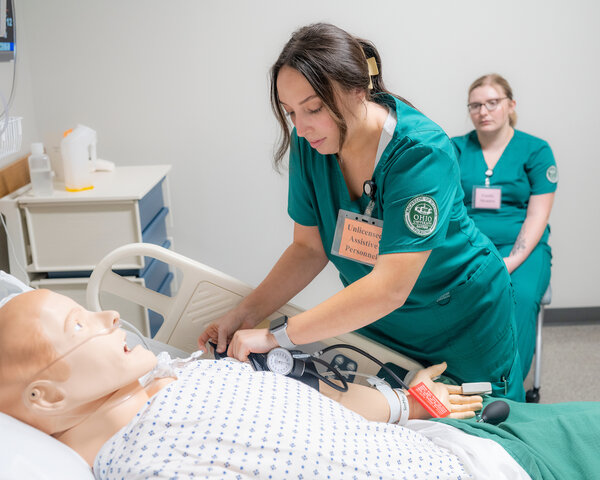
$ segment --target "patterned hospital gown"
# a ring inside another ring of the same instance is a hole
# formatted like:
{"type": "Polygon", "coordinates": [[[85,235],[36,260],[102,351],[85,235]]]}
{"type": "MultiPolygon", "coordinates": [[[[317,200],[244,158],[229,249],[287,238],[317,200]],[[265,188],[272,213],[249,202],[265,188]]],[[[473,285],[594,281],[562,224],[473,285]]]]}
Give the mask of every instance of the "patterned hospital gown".
{"type": "Polygon", "coordinates": [[[102,447],[95,460],[94,471],[96,478],[101,480],[154,478],[173,479],[333,479],[460,479],[471,478],[457,457],[421,435],[401,426],[371,422],[298,381],[268,372],[255,372],[246,364],[229,360],[203,360],[193,362],[177,371],[178,380],[171,383],[150,399],[132,421],[118,432],[102,447]]]}

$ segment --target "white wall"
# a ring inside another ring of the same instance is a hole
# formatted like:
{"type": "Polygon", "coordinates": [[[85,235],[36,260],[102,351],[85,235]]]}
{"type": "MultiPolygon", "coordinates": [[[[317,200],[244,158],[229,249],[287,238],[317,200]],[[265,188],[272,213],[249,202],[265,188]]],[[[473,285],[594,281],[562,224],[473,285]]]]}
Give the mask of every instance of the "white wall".
{"type": "MultiPolygon", "coordinates": [[[[21,107],[28,121],[26,134],[42,136],[49,148],[62,131],[80,122],[98,130],[98,154],[121,165],[172,163],[171,179],[175,250],[256,285],[264,276],[291,239],[292,225],[286,213],[287,179],[271,170],[271,158],[277,130],[268,99],[268,70],[294,28],[315,21],[328,21],[375,42],[383,57],[383,75],[389,88],[410,100],[454,136],[471,129],[465,107],[468,84],[480,74],[496,71],[509,78],[515,92],[520,129],[548,140],[559,163],[560,183],[552,218],[554,307],[599,306],[600,249],[596,247],[600,232],[596,185],[600,176],[597,142],[600,130],[600,96],[598,92],[600,41],[597,25],[600,8],[593,0],[504,1],[500,2],[430,0],[418,2],[383,0],[377,2],[305,0],[301,2],[274,0],[168,0],[96,0],[19,0],[21,47],[29,75],[21,75],[20,95],[31,99],[33,107],[21,107]]],[[[308,308],[340,288],[331,268],[295,300],[308,308]]]]}

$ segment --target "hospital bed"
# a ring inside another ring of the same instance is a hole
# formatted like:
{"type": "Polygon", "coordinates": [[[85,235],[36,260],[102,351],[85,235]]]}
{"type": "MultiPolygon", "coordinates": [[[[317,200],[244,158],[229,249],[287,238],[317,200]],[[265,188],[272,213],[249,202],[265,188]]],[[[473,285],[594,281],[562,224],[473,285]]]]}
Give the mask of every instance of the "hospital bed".
{"type": "MultiPolygon", "coordinates": [[[[116,249],[99,262],[91,275],[86,294],[89,310],[98,310],[111,307],[100,303],[101,292],[107,292],[150,309],[162,315],[165,321],[153,338],[138,338],[136,334],[128,332],[128,345],[143,343],[155,353],[166,351],[173,357],[186,357],[198,349],[196,340],[208,324],[233,307],[251,291],[251,287],[230,276],[174,252],[155,245],[139,243],[124,246],[116,249]],[[137,255],[154,258],[168,264],[172,270],[178,270],[179,284],[176,292],[171,296],[162,295],[113,272],[112,267],[122,259],[137,255]]],[[[22,478],[30,480],[76,479],[81,480],[94,480],[88,465],[73,451],[55,439],[7,415],[0,413],[0,480],[22,478]]],[[[383,362],[392,362],[410,371],[421,368],[420,364],[384,346],[378,344],[356,333],[349,333],[317,343],[300,347],[309,354],[326,346],[340,343],[353,345],[363,349],[383,362]]],[[[342,362],[336,366],[372,375],[380,371],[377,365],[352,350],[333,351],[322,358],[332,362],[336,354],[343,353],[342,362]]],[[[284,314],[290,316],[302,312],[301,308],[288,303],[258,326],[266,326],[270,320],[284,314]]],[[[208,351],[203,358],[211,356],[208,351]]],[[[363,377],[356,377],[357,382],[363,377]]]]}
{"type": "MultiPolygon", "coordinates": [[[[172,252],[152,245],[136,244],[119,248],[102,260],[92,274],[88,292],[88,309],[102,309],[99,299],[101,292],[108,292],[151,309],[163,315],[164,322],[154,339],[143,339],[155,353],[168,349],[172,356],[187,356],[189,352],[196,350],[196,339],[208,323],[235,305],[251,290],[248,286],[211,268],[172,252]],[[169,298],[133,283],[112,272],[112,266],[123,256],[140,255],[155,258],[170,265],[181,272],[181,281],[176,293],[169,298]]],[[[64,479],[93,480],[93,474],[80,456],[64,444],[41,432],[0,412],[0,480],[9,479],[47,480],[64,479]]],[[[533,472],[539,467],[550,478],[580,478],[572,475],[553,476],[553,469],[546,471],[544,463],[552,463],[557,448],[552,446],[558,439],[555,427],[553,441],[549,445],[548,455],[543,454],[544,448],[539,448],[547,434],[549,416],[563,414],[558,409],[531,416],[540,430],[527,445],[527,462],[533,472]]],[[[421,367],[416,363],[355,333],[351,333],[327,340],[321,344],[304,347],[310,350],[335,343],[347,343],[361,346],[384,362],[394,362],[408,370],[421,367]]],[[[575,427],[588,432],[592,419],[598,419],[595,411],[574,423],[560,420],[554,423],[564,430],[565,445],[570,445],[580,437],[575,434],[575,427]]],[[[592,464],[597,457],[596,446],[584,438],[577,446],[582,452],[586,445],[587,463],[592,464]]],[[[379,368],[360,358],[350,357],[357,362],[359,371],[374,372],[379,368]]],[[[294,305],[286,305],[273,315],[287,314],[292,315],[302,310],[294,305]]],[[[528,435],[535,433],[529,418],[526,418],[528,435]]],[[[564,448],[565,456],[572,456],[570,449],[564,448]]],[[[571,410],[584,407],[574,403],[571,410]]],[[[131,342],[143,340],[135,340],[132,333],[131,342]]],[[[354,352],[345,352],[351,357],[354,352]]],[[[553,406],[538,406],[543,409],[553,406]]],[[[574,456],[577,461],[583,457],[574,456]]]]}

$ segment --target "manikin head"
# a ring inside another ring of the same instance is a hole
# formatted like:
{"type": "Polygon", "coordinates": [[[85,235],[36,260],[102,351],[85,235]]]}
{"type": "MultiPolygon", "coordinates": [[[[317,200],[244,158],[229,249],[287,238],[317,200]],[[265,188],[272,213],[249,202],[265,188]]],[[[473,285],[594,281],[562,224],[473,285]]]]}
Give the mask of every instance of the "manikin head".
{"type": "Polygon", "coordinates": [[[35,290],[16,296],[0,309],[0,410],[49,434],[61,432],[75,425],[98,408],[116,392],[130,385],[154,367],[156,359],[152,353],[139,346],[129,351],[125,342],[125,332],[118,328],[119,313],[113,311],[89,312],[69,298],[48,290],[35,290]]]}

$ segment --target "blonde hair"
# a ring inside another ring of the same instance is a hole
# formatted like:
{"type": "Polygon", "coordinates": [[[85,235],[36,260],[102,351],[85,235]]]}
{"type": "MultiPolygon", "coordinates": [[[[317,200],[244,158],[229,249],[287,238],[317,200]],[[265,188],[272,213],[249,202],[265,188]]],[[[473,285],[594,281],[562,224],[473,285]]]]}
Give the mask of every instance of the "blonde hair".
{"type": "MultiPolygon", "coordinates": [[[[505,78],[498,74],[494,73],[490,74],[487,74],[480,77],[473,82],[469,88],[468,93],[469,97],[473,90],[485,85],[489,85],[499,87],[507,98],[512,101],[513,99],[513,94],[511,86],[505,78]]],[[[514,128],[517,122],[517,115],[514,111],[509,114],[509,125],[514,128]]]]}

